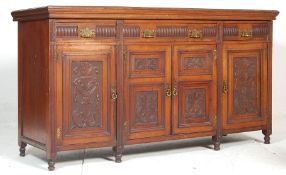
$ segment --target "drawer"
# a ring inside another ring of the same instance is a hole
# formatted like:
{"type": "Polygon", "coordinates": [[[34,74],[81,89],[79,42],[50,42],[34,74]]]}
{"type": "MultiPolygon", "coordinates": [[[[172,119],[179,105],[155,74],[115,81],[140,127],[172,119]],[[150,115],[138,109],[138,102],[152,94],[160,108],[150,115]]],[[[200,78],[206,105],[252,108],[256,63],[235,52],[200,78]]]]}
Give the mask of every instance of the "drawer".
{"type": "Polygon", "coordinates": [[[153,39],[174,39],[195,40],[201,41],[208,40],[216,40],[217,32],[217,23],[197,23],[179,22],[175,21],[177,20],[171,21],[151,21],[143,20],[138,22],[138,21],[133,22],[131,21],[127,21],[124,27],[123,33],[125,38],[130,39],[155,40],[153,39]]]}
{"type": "Polygon", "coordinates": [[[265,22],[263,23],[228,23],[224,24],[223,33],[223,39],[226,40],[268,40],[271,34],[270,31],[270,26],[268,25],[269,24],[265,22]]]}
{"type": "Polygon", "coordinates": [[[116,35],[116,25],[115,21],[91,21],[89,22],[57,22],[55,25],[54,32],[55,30],[54,35],[57,40],[64,40],[68,39],[75,40],[86,40],[107,39],[115,39],[116,35]]]}

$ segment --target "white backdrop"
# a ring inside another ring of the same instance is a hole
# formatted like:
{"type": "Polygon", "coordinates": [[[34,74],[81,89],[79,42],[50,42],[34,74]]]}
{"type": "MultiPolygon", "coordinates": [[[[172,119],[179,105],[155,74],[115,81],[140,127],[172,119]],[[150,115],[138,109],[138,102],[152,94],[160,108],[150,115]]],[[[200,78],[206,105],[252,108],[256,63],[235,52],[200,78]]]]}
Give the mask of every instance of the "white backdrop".
{"type": "Polygon", "coordinates": [[[106,6],[128,6],[151,7],[174,7],[197,8],[208,8],[231,9],[266,9],[279,10],[280,13],[276,21],[274,21],[274,32],[273,55],[273,112],[274,124],[275,122],[275,118],[286,116],[286,81],[285,77],[286,73],[286,4],[285,0],[251,0],[199,0],[95,0],[86,0],[82,1],[76,0],[26,0],[10,1],[4,0],[0,2],[0,32],[1,36],[0,49],[0,122],[12,122],[16,123],[17,119],[17,23],[12,21],[11,11],[21,9],[50,5],[83,5],[106,6]]]}

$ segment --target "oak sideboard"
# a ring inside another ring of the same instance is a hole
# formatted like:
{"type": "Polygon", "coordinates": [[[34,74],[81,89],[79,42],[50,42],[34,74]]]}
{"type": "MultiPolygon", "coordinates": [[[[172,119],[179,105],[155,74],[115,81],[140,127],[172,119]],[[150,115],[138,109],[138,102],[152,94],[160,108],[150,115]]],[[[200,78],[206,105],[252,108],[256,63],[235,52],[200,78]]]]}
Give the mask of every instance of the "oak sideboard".
{"type": "Polygon", "coordinates": [[[54,170],[57,152],[69,150],[103,147],[112,147],[116,162],[120,162],[125,145],[208,136],[212,137],[215,150],[219,150],[222,136],[232,133],[261,130],[264,135],[264,143],[269,144],[272,131],[272,85],[272,24],[279,12],[274,10],[230,10],[208,9],[164,8],[61,6],[49,6],[40,8],[12,11],[13,20],[18,22],[18,132],[20,151],[20,156],[25,156],[25,148],[28,144],[46,151],[49,170],[54,170]]]}

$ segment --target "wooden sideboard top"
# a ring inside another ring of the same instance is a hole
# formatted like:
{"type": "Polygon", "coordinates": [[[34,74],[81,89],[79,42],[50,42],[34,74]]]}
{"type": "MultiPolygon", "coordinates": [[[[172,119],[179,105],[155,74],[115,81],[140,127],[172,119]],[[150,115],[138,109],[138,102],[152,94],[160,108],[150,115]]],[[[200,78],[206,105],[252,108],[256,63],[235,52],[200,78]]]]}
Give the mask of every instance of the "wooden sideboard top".
{"type": "Polygon", "coordinates": [[[222,9],[205,9],[183,8],[158,8],[130,7],[114,7],[92,6],[48,6],[44,7],[13,11],[12,14],[14,21],[25,21],[43,19],[175,19],[204,20],[274,20],[279,13],[279,11],[273,10],[246,10],[230,9],[226,10],[222,9]]]}

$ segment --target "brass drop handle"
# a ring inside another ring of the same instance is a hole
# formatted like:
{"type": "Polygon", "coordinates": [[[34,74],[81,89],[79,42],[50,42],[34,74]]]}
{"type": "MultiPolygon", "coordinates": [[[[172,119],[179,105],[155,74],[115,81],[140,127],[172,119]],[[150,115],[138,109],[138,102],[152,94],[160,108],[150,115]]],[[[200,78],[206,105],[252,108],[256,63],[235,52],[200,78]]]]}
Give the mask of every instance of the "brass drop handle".
{"type": "Polygon", "coordinates": [[[203,34],[202,30],[198,29],[190,29],[189,32],[189,37],[192,38],[201,38],[202,36],[202,32],[203,34]]]}
{"type": "Polygon", "coordinates": [[[82,28],[84,29],[79,29],[79,36],[83,38],[91,38],[95,37],[96,33],[95,29],[87,28],[82,28]]]}
{"type": "Polygon", "coordinates": [[[241,37],[246,38],[252,37],[252,30],[243,30],[240,32],[241,36],[241,37]]]}
{"type": "Polygon", "coordinates": [[[227,94],[228,90],[228,88],[227,81],[223,81],[223,94],[227,94]]]}
{"type": "Polygon", "coordinates": [[[145,29],[142,33],[142,37],[145,38],[155,38],[156,32],[156,30],[154,29],[145,29]]]}
{"type": "Polygon", "coordinates": [[[165,91],[166,95],[166,96],[170,97],[172,94],[172,93],[170,85],[166,85],[165,91]]]}
{"type": "Polygon", "coordinates": [[[173,96],[177,96],[178,94],[178,92],[176,86],[173,87],[173,93],[172,91],[173,95],[173,96]]]}
{"type": "Polygon", "coordinates": [[[116,100],[118,97],[116,90],[115,86],[114,88],[113,86],[111,89],[111,97],[113,101],[117,101],[116,100]]]}

